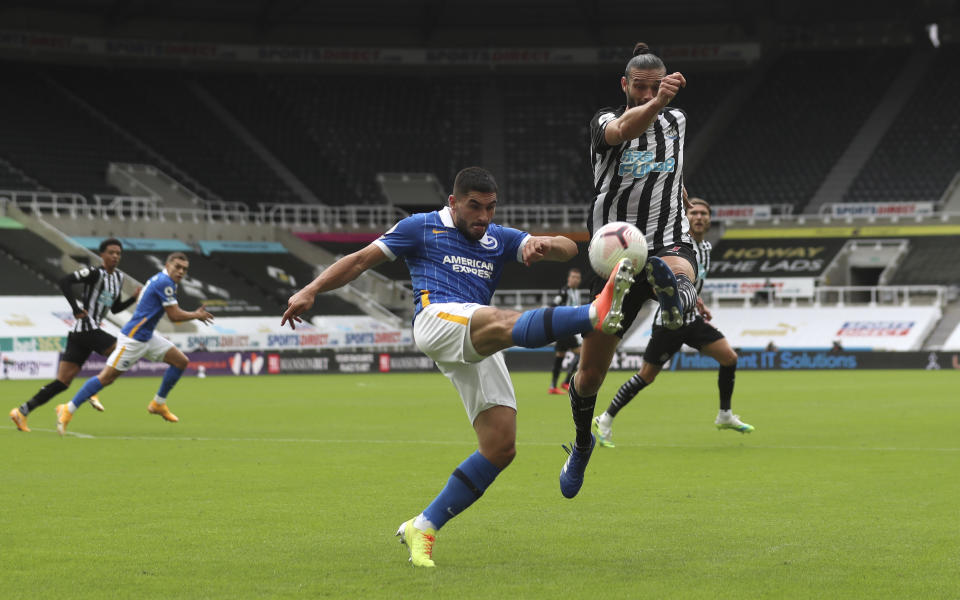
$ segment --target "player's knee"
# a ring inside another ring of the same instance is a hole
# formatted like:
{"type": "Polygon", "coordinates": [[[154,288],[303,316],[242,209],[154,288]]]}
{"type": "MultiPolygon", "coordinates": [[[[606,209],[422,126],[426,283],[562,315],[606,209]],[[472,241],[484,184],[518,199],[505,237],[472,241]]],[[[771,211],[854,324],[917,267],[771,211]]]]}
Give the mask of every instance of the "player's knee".
{"type": "Polygon", "coordinates": [[[575,381],[577,393],[581,396],[587,396],[595,394],[600,388],[604,380],[606,372],[606,370],[591,366],[585,366],[581,363],[578,367],[575,381]]]}
{"type": "Polygon", "coordinates": [[[729,353],[721,357],[720,364],[725,367],[736,367],[738,360],[737,354],[731,350],[729,353]]]}

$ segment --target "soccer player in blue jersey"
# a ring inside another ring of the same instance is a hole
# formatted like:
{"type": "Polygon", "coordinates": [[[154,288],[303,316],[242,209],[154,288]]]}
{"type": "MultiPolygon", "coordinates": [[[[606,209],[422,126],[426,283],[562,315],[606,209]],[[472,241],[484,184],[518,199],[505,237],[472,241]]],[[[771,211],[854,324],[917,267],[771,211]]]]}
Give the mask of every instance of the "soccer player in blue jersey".
{"type": "MultiPolygon", "coordinates": [[[[413,332],[416,345],[433,360],[458,391],[477,436],[479,449],[459,464],[438,496],[417,516],[402,524],[396,534],[409,549],[413,565],[433,568],[432,551],[437,531],[448,521],[475,502],[515,457],[516,397],[501,351],[512,346],[540,347],[558,339],[595,330],[613,333],[619,330],[623,300],[633,282],[634,265],[626,258],[614,269],[606,286],[591,304],[543,308],[521,313],[488,306],[506,261],[515,261],[530,265],[541,260],[566,261],[577,254],[576,245],[566,237],[540,237],[492,223],[497,201],[497,186],[491,173],[473,166],[458,173],[446,208],[405,218],[366,248],[340,259],[290,299],[280,325],[289,322],[292,327],[313,304],[316,295],[344,286],[365,271],[387,260],[405,257],[416,293],[413,332]]],[[[561,492],[569,498],[576,494],[595,442],[590,432],[590,416],[575,422],[578,436],[560,476],[561,492]]]]}
{"type": "Polygon", "coordinates": [[[98,375],[87,380],[71,401],[57,406],[57,429],[62,436],[76,409],[91,396],[112,383],[142,357],[152,361],[162,361],[170,365],[163,377],[157,394],[148,406],[148,412],[160,415],[165,421],[178,422],[178,417],[171,412],[166,404],[167,396],[188,365],[188,358],[168,340],[154,331],[161,317],[165,314],[175,323],[196,319],[206,324],[213,320],[213,316],[202,306],[194,311],[184,311],[178,305],[176,294],[177,286],[186,274],[190,263],[183,252],[174,252],[167,257],[164,270],[150,278],[140,296],[140,300],[130,321],[123,327],[115,348],[108,358],[105,366],[98,375]]]}

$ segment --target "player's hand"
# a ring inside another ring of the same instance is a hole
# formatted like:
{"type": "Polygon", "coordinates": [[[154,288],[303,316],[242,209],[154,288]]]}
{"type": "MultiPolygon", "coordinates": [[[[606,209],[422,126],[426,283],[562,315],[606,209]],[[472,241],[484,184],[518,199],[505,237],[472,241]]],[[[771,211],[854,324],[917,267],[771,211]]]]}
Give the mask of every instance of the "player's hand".
{"type": "Polygon", "coordinates": [[[706,321],[712,320],[712,314],[706,306],[701,297],[697,297],[696,310],[706,321]]]}
{"type": "Polygon", "coordinates": [[[549,240],[538,237],[532,237],[529,242],[524,245],[522,255],[523,261],[526,266],[529,266],[544,259],[551,247],[549,240]]]}
{"type": "Polygon", "coordinates": [[[82,310],[76,311],[73,314],[75,318],[76,319],[81,319],[85,318],[89,315],[88,314],[86,310],[80,309],[82,310]]]}
{"type": "Polygon", "coordinates": [[[133,295],[134,298],[139,298],[139,296],[142,290],[142,286],[138,286],[134,292],[133,295]]]}
{"type": "Polygon", "coordinates": [[[214,320],[214,316],[210,312],[205,309],[205,305],[201,305],[194,313],[195,315],[194,319],[201,321],[203,324],[208,325],[214,320]]]}
{"type": "Polygon", "coordinates": [[[660,83],[657,95],[657,100],[661,106],[666,106],[676,95],[681,87],[685,87],[686,81],[683,75],[677,71],[664,77],[660,83]]]}
{"type": "Polygon", "coordinates": [[[288,307],[281,319],[281,327],[288,323],[293,331],[296,327],[295,323],[300,323],[303,321],[298,317],[314,305],[315,295],[305,289],[302,289],[288,299],[288,307]]]}

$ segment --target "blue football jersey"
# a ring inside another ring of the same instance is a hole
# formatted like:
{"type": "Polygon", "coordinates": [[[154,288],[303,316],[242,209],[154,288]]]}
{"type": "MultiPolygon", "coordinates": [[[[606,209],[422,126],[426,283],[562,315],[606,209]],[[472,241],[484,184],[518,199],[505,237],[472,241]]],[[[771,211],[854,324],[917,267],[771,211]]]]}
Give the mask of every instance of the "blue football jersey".
{"type": "Polygon", "coordinates": [[[124,335],[139,341],[146,341],[150,339],[158,322],[165,312],[165,306],[177,305],[176,292],[177,285],[164,270],[149,279],[141,294],[132,318],[121,330],[124,335]]]}
{"type": "Polygon", "coordinates": [[[391,261],[401,256],[406,259],[415,293],[415,316],[428,304],[447,302],[489,304],[507,260],[522,262],[522,247],[530,237],[529,233],[491,223],[484,236],[479,242],[467,238],[455,227],[449,207],[435,212],[414,214],[402,220],[374,242],[391,261]]]}

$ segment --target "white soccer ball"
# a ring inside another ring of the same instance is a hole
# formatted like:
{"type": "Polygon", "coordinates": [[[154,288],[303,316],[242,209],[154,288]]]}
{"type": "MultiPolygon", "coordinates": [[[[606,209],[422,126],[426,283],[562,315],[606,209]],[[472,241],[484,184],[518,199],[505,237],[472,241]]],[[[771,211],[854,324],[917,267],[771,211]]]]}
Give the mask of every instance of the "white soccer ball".
{"type": "Polygon", "coordinates": [[[588,253],[591,266],[601,277],[608,277],[614,268],[622,258],[628,258],[632,260],[635,268],[639,269],[645,264],[648,253],[647,243],[645,237],[636,226],[623,222],[611,222],[598,229],[592,237],[588,247],[588,253]]]}

